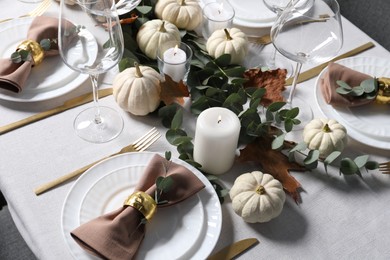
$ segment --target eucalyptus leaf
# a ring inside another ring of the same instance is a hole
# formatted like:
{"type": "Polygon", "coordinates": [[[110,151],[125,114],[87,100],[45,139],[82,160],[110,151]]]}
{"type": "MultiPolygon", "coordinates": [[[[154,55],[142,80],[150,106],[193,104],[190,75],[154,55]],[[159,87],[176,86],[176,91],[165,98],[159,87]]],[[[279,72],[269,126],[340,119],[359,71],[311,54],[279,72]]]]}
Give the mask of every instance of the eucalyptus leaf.
{"type": "Polygon", "coordinates": [[[187,134],[184,130],[180,129],[169,129],[166,133],[166,138],[169,143],[173,145],[175,144],[177,138],[184,137],[182,136],[187,136],[187,134]]]}
{"type": "Polygon", "coordinates": [[[170,176],[165,177],[161,176],[158,176],[156,180],[156,185],[157,189],[163,192],[168,192],[173,186],[174,182],[172,177],[170,176]]]}
{"type": "Polygon", "coordinates": [[[370,78],[372,79],[367,79],[361,82],[360,86],[362,87],[365,93],[370,93],[376,91],[376,79],[370,78]]]}
{"type": "Polygon", "coordinates": [[[145,15],[152,11],[153,6],[152,8],[152,6],[143,5],[139,5],[136,7],[137,11],[138,11],[143,14],[145,15]]]}
{"type": "Polygon", "coordinates": [[[22,62],[22,58],[19,52],[13,52],[11,55],[11,59],[13,63],[18,63],[22,62]]]}
{"type": "Polygon", "coordinates": [[[303,151],[303,150],[307,149],[307,144],[304,142],[300,142],[294,146],[290,151],[291,152],[299,151],[303,151]]]}
{"type": "Polygon", "coordinates": [[[277,150],[283,147],[286,134],[284,133],[280,135],[275,138],[272,142],[272,146],[271,146],[273,150],[277,150]]]}
{"type": "Polygon", "coordinates": [[[231,61],[231,55],[229,54],[224,54],[218,57],[218,58],[214,60],[215,64],[219,66],[220,67],[225,67],[229,65],[231,61]]]}
{"type": "Polygon", "coordinates": [[[343,158],[340,163],[340,172],[346,175],[351,175],[357,173],[359,170],[359,168],[353,160],[349,158],[343,158]]]}
{"type": "Polygon", "coordinates": [[[363,87],[359,86],[355,86],[357,87],[354,87],[350,93],[352,96],[362,96],[360,95],[364,94],[364,90],[363,87]]]}
{"type": "Polygon", "coordinates": [[[41,47],[46,51],[50,50],[51,44],[51,43],[50,39],[42,39],[39,44],[40,44],[41,47]]]}
{"type": "Polygon", "coordinates": [[[295,107],[287,111],[285,116],[288,118],[292,118],[291,119],[296,117],[297,115],[298,117],[299,112],[299,108],[297,107],[295,107]]]}
{"type": "Polygon", "coordinates": [[[304,160],[303,162],[306,166],[310,165],[315,162],[318,162],[319,157],[320,153],[318,150],[310,150],[307,156],[304,160]]]}
{"type": "Polygon", "coordinates": [[[165,154],[165,158],[168,162],[169,160],[170,162],[171,158],[172,155],[170,151],[166,151],[165,154]]]}
{"type": "Polygon", "coordinates": [[[351,93],[352,89],[350,90],[348,90],[340,87],[336,89],[336,92],[339,94],[343,95],[347,95],[351,93]]]}
{"type": "Polygon", "coordinates": [[[293,130],[293,124],[294,126],[292,119],[288,118],[286,118],[284,122],[284,127],[286,132],[291,132],[292,128],[293,130]]]}
{"type": "Polygon", "coordinates": [[[183,120],[183,109],[178,109],[175,114],[172,120],[171,127],[171,129],[177,130],[178,129],[181,127],[183,120]]]}
{"type": "Polygon", "coordinates": [[[379,163],[375,161],[367,161],[365,165],[365,168],[368,170],[374,170],[379,168],[379,163]]]}
{"type": "Polygon", "coordinates": [[[268,107],[267,110],[270,110],[271,112],[275,112],[281,109],[286,103],[284,102],[275,102],[271,103],[268,107]]]}
{"type": "Polygon", "coordinates": [[[337,80],[336,83],[338,85],[342,88],[346,90],[352,90],[352,87],[350,86],[345,82],[341,80],[337,80]]]}
{"type": "Polygon", "coordinates": [[[363,156],[356,157],[354,160],[354,161],[358,168],[360,168],[364,167],[366,163],[368,160],[369,156],[367,155],[361,155],[363,156]]]}

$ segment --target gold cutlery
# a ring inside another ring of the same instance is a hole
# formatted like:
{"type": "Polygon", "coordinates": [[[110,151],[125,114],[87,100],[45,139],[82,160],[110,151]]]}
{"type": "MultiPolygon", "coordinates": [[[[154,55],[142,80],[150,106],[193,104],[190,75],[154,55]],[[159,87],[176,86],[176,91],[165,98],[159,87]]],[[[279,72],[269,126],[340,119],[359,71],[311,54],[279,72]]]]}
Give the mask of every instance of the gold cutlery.
{"type": "MultiPolygon", "coordinates": [[[[338,56],[329,61],[319,65],[300,74],[298,78],[298,83],[305,81],[312,78],[316,76],[331,62],[341,59],[356,55],[375,46],[372,42],[368,42],[368,43],[362,45],[352,50],[338,56]]],[[[288,80],[287,78],[285,85],[291,85],[293,80],[293,78],[289,78],[288,80]]]]}
{"type": "Polygon", "coordinates": [[[265,34],[267,35],[264,35],[260,37],[248,37],[248,41],[252,43],[262,45],[266,45],[272,42],[271,39],[270,34],[265,34]]]}
{"type": "MultiPolygon", "coordinates": [[[[36,17],[42,15],[50,6],[52,2],[52,0],[44,0],[43,2],[30,12],[26,14],[19,17],[19,18],[28,17],[36,17]]],[[[11,20],[14,18],[9,18],[7,19],[0,20],[0,23],[11,20]]]]}
{"type": "Polygon", "coordinates": [[[250,238],[246,239],[243,239],[225,247],[216,253],[208,257],[207,260],[220,260],[231,259],[237,256],[250,248],[255,245],[259,243],[259,241],[255,238],[250,238]]]}
{"type": "Polygon", "coordinates": [[[379,171],[380,171],[384,174],[390,174],[390,161],[388,162],[380,163],[379,166],[379,171]]]}
{"type": "MultiPolygon", "coordinates": [[[[69,100],[63,103],[65,104],[47,111],[42,112],[21,120],[4,126],[0,126],[0,135],[37,121],[62,112],[67,110],[87,103],[93,101],[93,93],[88,93],[80,96],[69,100]]],[[[99,97],[104,97],[112,94],[112,88],[103,89],[98,91],[99,97]]]]}
{"type": "Polygon", "coordinates": [[[153,143],[159,139],[161,135],[156,128],[153,128],[131,144],[122,148],[119,152],[110,155],[92,163],[81,168],[68,174],[62,176],[56,179],[46,183],[34,189],[34,194],[39,195],[67,181],[71,179],[80,175],[93,166],[99,162],[103,161],[103,160],[111,157],[117,155],[130,152],[141,152],[150,147],[153,143]]]}

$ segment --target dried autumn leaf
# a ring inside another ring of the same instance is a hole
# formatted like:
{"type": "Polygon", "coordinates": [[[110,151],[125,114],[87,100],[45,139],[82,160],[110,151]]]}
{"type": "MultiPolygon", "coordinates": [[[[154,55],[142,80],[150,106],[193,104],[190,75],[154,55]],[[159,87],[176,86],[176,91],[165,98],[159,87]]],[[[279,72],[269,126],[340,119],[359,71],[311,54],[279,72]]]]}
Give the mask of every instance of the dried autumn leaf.
{"type": "Polygon", "coordinates": [[[264,172],[271,174],[274,178],[278,180],[282,183],[283,187],[292,197],[296,203],[299,203],[301,199],[300,200],[299,190],[301,187],[300,183],[288,172],[291,170],[300,171],[304,171],[305,167],[302,166],[295,162],[290,162],[288,158],[284,154],[277,150],[272,150],[271,145],[274,137],[266,135],[268,136],[262,136],[257,138],[240,151],[240,155],[237,160],[240,162],[255,162],[260,164],[264,172]]]}
{"type": "Polygon", "coordinates": [[[263,71],[258,68],[253,68],[245,71],[244,76],[248,81],[244,85],[244,87],[251,87],[266,88],[266,93],[262,98],[260,102],[263,106],[269,106],[271,103],[276,102],[284,101],[282,93],[285,89],[285,85],[287,70],[283,69],[279,69],[263,71]]]}
{"type": "Polygon", "coordinates": [[[129,24],[133,23],[137,20],[138,16],[134,13],[132,13],[130,18],[128,18],[120,19],[120,24],[129,24]]]}
{"type": "Polygon", "coordinates": [[[176,82],[172,80],[172,79],[169,75],[165,75],[165,81],[160,81],[161,90],[160,95],[160,99],[167,105],[169,105],[175,102],[181,105],[185,104],[184,103],[184,97],[189,97],[189,92],[187,86],[183,83],[182,79],[180,82],[176,82]]]}

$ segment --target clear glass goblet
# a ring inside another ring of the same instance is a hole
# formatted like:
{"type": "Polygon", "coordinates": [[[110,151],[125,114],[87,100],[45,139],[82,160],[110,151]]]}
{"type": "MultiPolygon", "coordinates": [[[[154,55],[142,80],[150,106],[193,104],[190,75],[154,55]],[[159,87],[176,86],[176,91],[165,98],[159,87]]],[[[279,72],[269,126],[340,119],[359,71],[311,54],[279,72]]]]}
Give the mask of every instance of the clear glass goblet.
{"type": "Polygon", "coordinates": [[[292,84],[287,102],[287,107],[299,107],[298,119],[302,122],[294,130],[302,129],[306,123],[310,121],[313,116],[311,108],[304,100],[294,97],[296,89],[298,77],[303,63],[320,63],[328,61],[334,57],[339,51],[343,44],[343,35],[339,4],[336,0],[314,0],[310,10],[303,11],[296,7],[296,1],[291,3],[281,12],[271,29],[271,38],[274,46],[281,54],[297,63],[292,84]]]}
{"type": "Polygon", "coordinates": [[[82,111],[76,118],[74,122],[74,127],[77,134],[85,140],[95,143],[102,143],[112,140],[120,134],[123,128],[123,119],[117,111],[111,108],[100,106],[98,100],[98,76],[102,73],[106,72],[118,64],[122,56],[124,47],[123,38],[121,27],[116,9],[114,0],[89,0],[77,1],[75,5],[69,5],[65,4],[65,0],[61,0],[60,7],[58,42],[60,54],[65,64],[75,71],[89,74],[92,84],[94,100],[94,106],[82,111]]]}

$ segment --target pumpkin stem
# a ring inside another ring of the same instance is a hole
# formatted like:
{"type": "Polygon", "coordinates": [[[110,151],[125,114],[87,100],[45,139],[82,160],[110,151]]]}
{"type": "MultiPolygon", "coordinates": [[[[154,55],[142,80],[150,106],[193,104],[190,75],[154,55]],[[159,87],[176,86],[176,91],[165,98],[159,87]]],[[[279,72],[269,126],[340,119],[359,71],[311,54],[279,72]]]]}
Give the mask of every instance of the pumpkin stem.
{"type": "Polygon", "coordinates": [[[166,32],[165,25],[165,21],[162,21],[162,23],[158,31],[161,32],[166,32]]]}
{"type": "Polygon", "coordinates": [[[226,36],[226,40],[232,40],[232,38],[229,33],[227,29],[225,27],[224,31],[226,36]]]}
{"type": "Polygon", "coordinates": [[[181,6],[185,5],[185,0],[181,0],[180,3],[181,6]]]}
{"type": "Polygon", "coordinates": [[[327,123],[326,123],[323,128],[322,131],[326,133],[332,132],[332,131],[327,123]]]}
{"type": "Polygon", "coordinates": [[[134,66],[136,70],[135,72],[135,76],[138,78],[144,77],[143,76],[143,75],[140,68],[138,63],[136,62],[134,62],[134,66]]]}
{"type": "Polygon", "coordinates": [[[255,191],[257,191],[255,192],[261,195],[266,193],[266,191],[264,187],[265,186],[259,185],[256,189],[255,191]]]}

